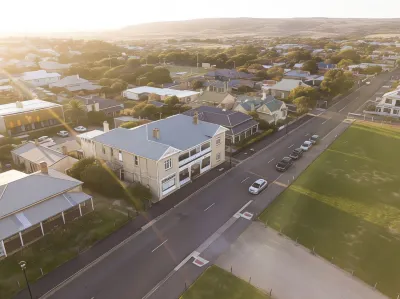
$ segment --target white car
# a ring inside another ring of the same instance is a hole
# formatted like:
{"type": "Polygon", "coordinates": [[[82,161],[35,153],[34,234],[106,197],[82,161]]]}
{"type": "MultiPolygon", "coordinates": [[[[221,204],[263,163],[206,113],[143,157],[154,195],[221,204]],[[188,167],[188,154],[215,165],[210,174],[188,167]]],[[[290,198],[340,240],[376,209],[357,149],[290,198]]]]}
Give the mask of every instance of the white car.
{"type": "Polygon", "coordinates": [[[86,128],[82,126],[77,126],[79,127],[75,127],[74,130],[78,132],[85,132],[88,130],[86,128]]]}
{"type": "Polygon", "coordinates": [[[261,191],[267,187],[267,181],[263,179],[259,179],[253,183],[249,188],[249,192],[256,195],[260,193],[261,191]]]}
{"type": "Polygon", "coordinates": [[[366,85],[370,85],[371,84],[368,80],[366,83],[366,85]]]}
{"type": "Polygon", "coordinates": [[[42,136],[37,139],[39,144],[43,143],[48,142],[53,140],[47,136],[42,136]]]}
{"type": "Polygon", "coordinates": [[[304,151],[308,151],[312,146],[313,145],[311,141],[305,141],[301,146],[300,148],[304,151]]]}
{"type": "Polygon", "coordinates": [[[63,137],[68,137],[69,136],[69,132],[67,131],[59,131],[57,134],[58,136],[63,137]]]}

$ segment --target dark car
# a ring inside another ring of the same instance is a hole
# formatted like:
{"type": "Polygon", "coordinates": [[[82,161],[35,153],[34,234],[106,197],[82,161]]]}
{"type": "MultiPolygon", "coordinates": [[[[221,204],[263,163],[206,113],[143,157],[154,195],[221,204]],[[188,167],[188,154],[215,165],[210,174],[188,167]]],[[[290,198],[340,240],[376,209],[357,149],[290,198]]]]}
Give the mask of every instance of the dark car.
{"type": "Polygon", "coordinates": [[[282,172],[287,170],[293,163],[293,162],[292,158],[288,157],[284,157],[281,161],[276,164],[276,168],[278,171],[282,171],[282,172]]]}
{"type": "Polygon", "coordinates": [[[291,158],[295,160],[299,159],[303,154],[303,150],[300,148],[296,148],[298,149],[294,149],[292,153],[288,156],[291,158]]]}

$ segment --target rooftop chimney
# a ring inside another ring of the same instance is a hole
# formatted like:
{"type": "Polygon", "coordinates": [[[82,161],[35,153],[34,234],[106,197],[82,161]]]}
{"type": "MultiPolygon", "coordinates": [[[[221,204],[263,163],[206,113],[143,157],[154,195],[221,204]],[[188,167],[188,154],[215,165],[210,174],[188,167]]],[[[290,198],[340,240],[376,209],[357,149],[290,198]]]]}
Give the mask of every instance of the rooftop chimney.
{"type": "Polygon", "coordinates": [[[153,138],[158,139],[160,139],[160,130],[158,128],[154,128],[153,131],[153,138]]]}
{"type": "Polygon", "coordinates": [[[62,153],[64,155],[68,155],[68,151],[66,146],[65,145],[61,147],[62,153]]]}
{"type": "Polygon", "coordinates": [[[43,161],[39,163],[40,167],[40,170],[42,174],[48,174],[48,167],[46,162],[43,161]]]}
{"type": "Polygon", "coordinates": [[[38,139],[36,139],[34,140],[35,146],[39,146],[39,142],[38,139]]]}
{"type": "Polygon", "coordinates": [[[198,112],[195,112],[193,116],[193,124],[197,125],[199,122],[198,112]]]}
{"type": "Polygon", "coordinates": [[[104,121],[103,124],[103,130],[105,133],[110,131],[109,125],[107,121],[104,121]]]}
{"type": "Polygon", "coordinates": [[[17,101],[16,104],[16,108],[23,108],[23,103],[19,101],[17,101]]]}

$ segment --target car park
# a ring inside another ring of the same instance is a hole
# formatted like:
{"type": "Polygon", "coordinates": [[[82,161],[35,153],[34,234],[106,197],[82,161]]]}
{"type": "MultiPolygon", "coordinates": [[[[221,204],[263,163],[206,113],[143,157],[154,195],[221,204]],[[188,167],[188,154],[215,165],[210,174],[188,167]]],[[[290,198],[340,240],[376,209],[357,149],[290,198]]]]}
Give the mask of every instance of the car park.
{"type": "Polygon", "coordinates": [[[293,162],[292,158],[288,157],[284,157],[281,161],[276,164],[276,169],[283,172],[290,168],[290,167],[293,163],[293,162]]]}
{"type": "Polygon", "coordinates": [[[304,142],[301,146],[300,148],[304,151],[308,151],[312,146],[313,145],[311,141],[304,141],[304,142]]]}
{"type": "Polygon", "coordinates": [[[57,134],[58,136],[63,137],[68,137],[69,135],[68,131],[59,131],[57,134]]]}
{"type": "Polygon", "coordinates": [[[249,193],[257,195],[258,194],[267,187],[268,183],[266,180],[262,179],[257,179],[249,188],[249,193]]]}
{"type": "Polygon", "coordinates": [[[77,126],[79,127],[75,127],[74,130],[78,132],[85,132],[88,130],[86,128],[82,126],[77,126]]]}
{"type": "Polygon", "coordinates": [[[316,144],[319,140],[319,135],[312,135],[309,140],[312,144],[316,144]]]}
{"type": "Polygon", "coordinates": [[[294,160],[296,160],[300,158],[303,154],[303,150],[301,148],[298,148],[294,149],[290,155],[288,156],[294,160]]]}

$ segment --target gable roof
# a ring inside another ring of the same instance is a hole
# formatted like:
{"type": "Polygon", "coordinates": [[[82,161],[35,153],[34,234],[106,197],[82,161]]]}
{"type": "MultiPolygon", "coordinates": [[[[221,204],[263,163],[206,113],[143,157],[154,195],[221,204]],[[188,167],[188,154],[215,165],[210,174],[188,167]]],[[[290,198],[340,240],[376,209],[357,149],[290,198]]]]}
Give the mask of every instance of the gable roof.
{"type": "Polygon", "coordinates": [[[124,104],[119,101],[111,99],[108,99],[96,96],[91,95],[86,97],[80,96],[76,96],[75,98],[81,101],[86,105],[92,105],[98,103],[99,105],[99,110],[102,110],[117,106],[121,109],[117,109],[120,110],[124,109],[124,104]]]}
{"type": "MultiPolygon", "coordinates": [[[[4,183],[0,187],[0,218],[5,217],[5,216],[16,212],[40,201],[55,195],[65,192],[82,184],[82,182],[52,169],[48,169],[48,174],[44,174],[40,172],[36,172],[8,182],[0,179],[4,183]]],[[[9,172],[0,173],[0,177],[7,176],[9,172]]]]}
{"type": "Polygon", "coordinates": [[[334,69],[338,66],[335,64],[329,64],[322,62],[318,62],[320,63],[317,63],[318,68],[321,69],[334,69]]]}
{"type": "Polygon", "coordinates": [[[231,95],[227,92],[223,92],[223,93],[211,91],[201,91],[200,94],[198,101],[201,102],[212,103],[216,103],[220,104],[228,95],[231,95]]]}
{"type": "Polygon", "coordinates": [[[253,78],[254,76],[253,74],[249,74],[244,72],[239,72],[234,69],[216,69],[218,70],[211,71],[205,74],[205,76],[212,77],[224,77],[232,79],[238,79],[253,78]]]}
{"type": "Polygon", "coordinates": [[[184,151],[204,142],[207,141],[220,131],[221,126],[210,123],[201,121],[197,124],[193,124],[193,118],[186,115],[178,114],[164,119],[139,126],[131,129],[117,128],[93,138],[97,142],[131,153],[154,160],[159,160],[166,154],[182,151],[184,151]],[[153,129],[157,128],[160,132],[160,139],[153,138],[153,129]]]}
{"type": "Polygon", "coordinates": [[[61,153],[57,151],[41,145],[37,145],[33,142],[28,142],[11,151],[15,154],[31,162],[38,164],[43,161],[47,163],[48,167],[67,157],[61,153]]]}
{"type": "Polygon", "coordinates": [[[51,87],[65,87],[71,85],[81,84],[83,83],[90,82],[87,80],[79,77],[79,75],[70,75],[72,76],[67,76],[63,78],[56,82],[49,85],[51,87]]]}
{"type": "Polygon", "coordinates": [[[295,88],[299,86],[310,86],[306,84],[303,81],[294,79],[282,79],[281,81],[274,85],[270,87],[270,89],[275,90],[286,91],[290,91],[295,88]]]}
{"type": "Polygon", "coordinates": [[[284,73],[284,76],[288,76],[297,77],[305,78],[309,76],[310,74],[311,73],[307,71],[297,70],[291,70],[289,71],[284,73]]]}
{"type": "Polygon", "coordinates": [[[264,98],[252,97],[243,98],[240,103],[239,105],[247,111],[252,111],[252,105],[254,106],[254,110],[258,109],[264,105],[266,105],[268,109],[272,112],[279,110],[282,107],[283,103],[282,101],[278,100],[273,96],[269,95],[264,98]]]}
{"type": "Polygon", "coordinates": [[[12,103],[0,105],[0,116],[4,116],[9,115],[22,113],[43,109],[57,107],[62,107],[62,105],[37,99],[32,99],[34,100],[29,100],[20,102],[23,108],[17,107],[17,103],[12,103]]]}

